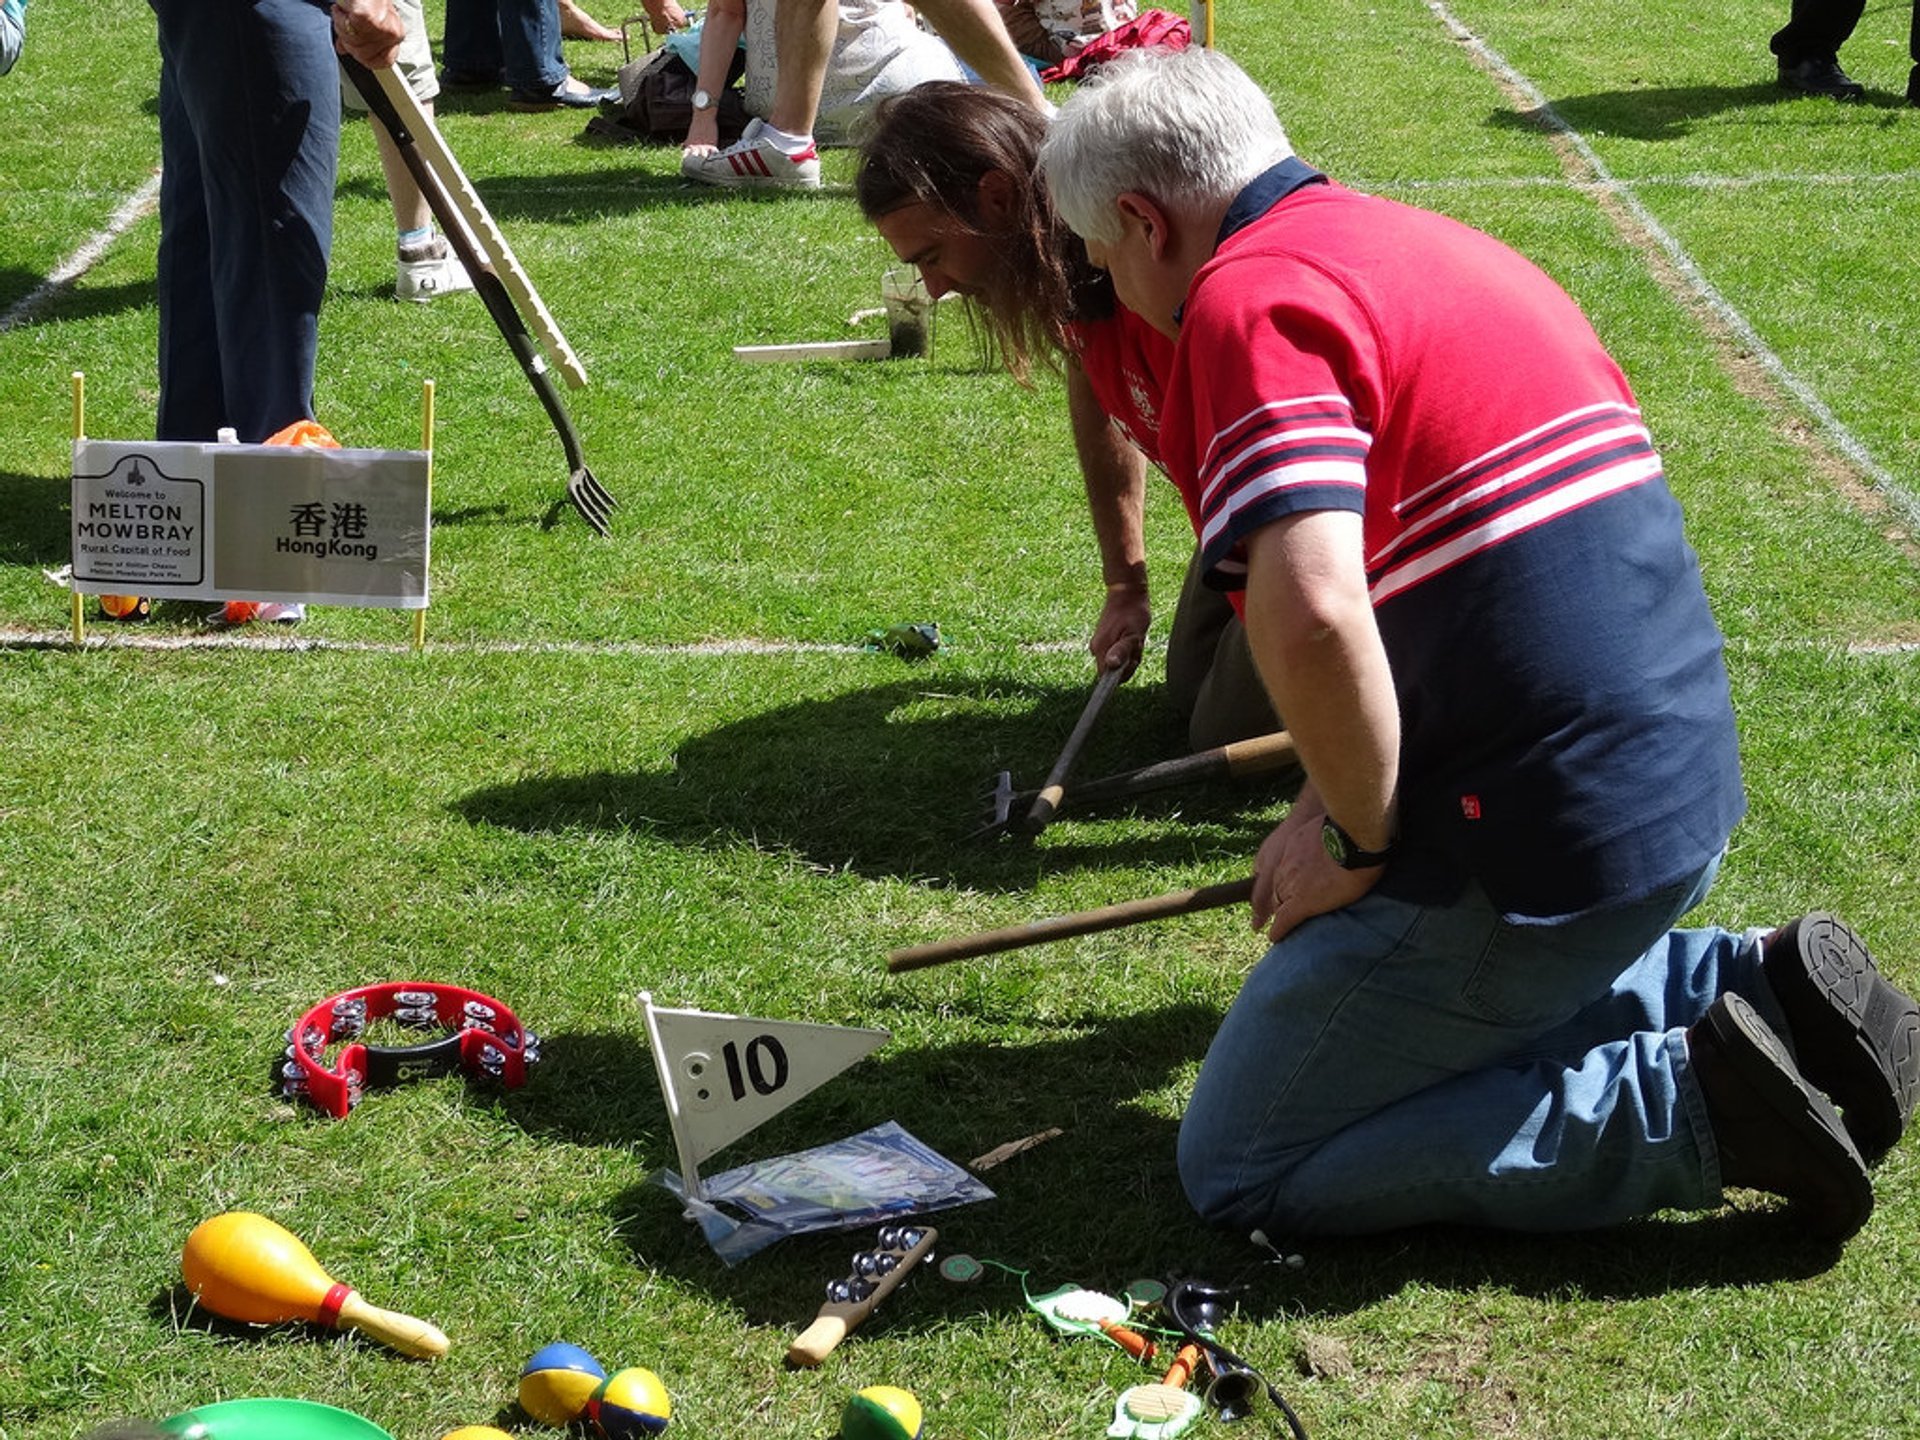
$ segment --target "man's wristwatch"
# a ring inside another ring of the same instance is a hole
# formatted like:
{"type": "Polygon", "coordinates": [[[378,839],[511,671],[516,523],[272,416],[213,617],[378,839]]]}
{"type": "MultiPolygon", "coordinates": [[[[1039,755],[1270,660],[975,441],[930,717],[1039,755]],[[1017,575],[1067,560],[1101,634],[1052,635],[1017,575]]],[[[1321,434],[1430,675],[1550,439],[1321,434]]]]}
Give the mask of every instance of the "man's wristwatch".
{"type": "Polygon", "coordinates": [[[1323,819],[1321,835],[1323,846],[1331,860],[1342,869],[1355,870],[1372,868],[1385,864],[1393,852],[1392,844],[1376,852],[1362,849],[1353,839],[1330,815],[1323,819]]]}
{"type": "Polygon", "coordinates": [[[703,112],[717,108],[717,102],[706,89],[696,89],[692,97],[692,108],[697,112],[703,112]]]}

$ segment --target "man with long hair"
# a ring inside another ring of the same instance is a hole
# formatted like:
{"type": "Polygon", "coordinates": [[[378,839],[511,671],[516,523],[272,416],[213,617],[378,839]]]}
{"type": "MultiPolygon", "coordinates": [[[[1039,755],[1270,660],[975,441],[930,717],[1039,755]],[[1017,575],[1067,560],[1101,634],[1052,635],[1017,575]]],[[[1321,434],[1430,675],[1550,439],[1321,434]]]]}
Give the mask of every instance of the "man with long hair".
{"type": "MultiPolygon", "coordinates": [[[[1032,108],[1004,95],[958,84],[927,84],[882,103],[861,146],[854,192],[861,208],[902,260],[917,267],[933,296],[959,291],[974,301],[993,347],[1016,376],[1059,362],[1065,367],[1070,418],[1101,560],[1104,600],[1088,646],[1098,667],[1133,672],[1141,660],[1152,617],[1143,522],[1148,462],[1158,460],[1159,399],[1172,345],[1116,302],[1108,276],[1088,263],[1085,248],[1058,217],[1034,169],[1047,121],[1032,108]]],[[[1242,627],[1227,602],[1190,572],[1174,617],[1167,654],[1168,690],[1196,750],[1270,732],[1279,724],[1249,657],[1242,627]]]]}

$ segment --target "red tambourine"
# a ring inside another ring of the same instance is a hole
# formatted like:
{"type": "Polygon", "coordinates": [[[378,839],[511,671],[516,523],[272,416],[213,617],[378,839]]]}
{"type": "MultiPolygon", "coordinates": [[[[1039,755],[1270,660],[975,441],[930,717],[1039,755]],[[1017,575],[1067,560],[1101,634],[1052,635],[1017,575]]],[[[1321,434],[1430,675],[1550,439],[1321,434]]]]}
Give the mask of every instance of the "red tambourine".
{"type": "Polygon", "coordinates": [[[284,1058],[278,1072],[281,1094],[290,1099],[300,1098],[337,1117],[346,1117],[365,1091],[454,1072],[494,1078],[510,1089],[525,1084],[528,1068],[539,1060],[539,1041],[502,1002],[472,990],[429,982],[410,981],[360,987],[328,998],[309,1010],[288,1034],[284,1058]],[[447,1032],[419,1045],[387,1047],[364,1044],[360,1039],[370,1022],[387,1018],[409,1028],[447,1032]],[[325,1051],[344,1041],[330,1064],[325,1051]]]}

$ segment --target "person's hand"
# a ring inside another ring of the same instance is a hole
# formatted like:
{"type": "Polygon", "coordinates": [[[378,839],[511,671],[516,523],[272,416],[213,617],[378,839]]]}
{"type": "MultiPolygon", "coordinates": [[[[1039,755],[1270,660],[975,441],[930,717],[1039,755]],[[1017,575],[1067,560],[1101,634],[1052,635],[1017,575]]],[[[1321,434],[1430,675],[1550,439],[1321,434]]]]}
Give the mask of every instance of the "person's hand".
{"type": "Polygon", "coordinates": [[[688,28],[690,22],[686,11],[674,0],[643,0],[643,8],[651,25],[662,33],[688,28]]]}
{"type": "Polygon", "coordinates": [[[1384,866],[1363,870],[1344,870],[1327,855],[1320,834],[1325,811],[1310,786],[1304,790],[1287,815],[1263,843],[1256,861],[1251,902],[1252,926],[1276,943],[1306,919],[1348,906],[1371,890],[1384,872],[1384,866]]]}
{"type": "Polygon", "coordinates": [[[699,156],[715,153],[718,149],[718,107],[704,111],[694,111],[687,136],[683,144],[683,155],[699,156]]]}
{"type": "Polygon", "coordinates": [[[1124,679],[1131,676],[1140,663],[1151,620],[1151,610],[1147,588],[1144,584],[1123,583],[1108,586],[1106,599],[1089,643],[1088,649],[1100,671],[1121,668],[1124,679]]]}
{"type": "Polygon", "coordinates": [[[390,0],[335,0],[332,9],[332,21],[337,49],[370,69],[389,68],[395,61],[399,48],[405,37],[404,23],[390,0]]]}

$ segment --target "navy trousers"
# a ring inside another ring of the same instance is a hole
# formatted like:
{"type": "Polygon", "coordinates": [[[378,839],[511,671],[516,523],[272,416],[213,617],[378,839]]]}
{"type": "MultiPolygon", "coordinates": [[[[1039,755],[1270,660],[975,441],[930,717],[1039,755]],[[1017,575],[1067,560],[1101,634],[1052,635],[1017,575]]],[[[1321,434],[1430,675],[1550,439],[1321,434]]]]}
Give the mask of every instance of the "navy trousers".
{"type": "Polygon", "coordinates": [[[443,52],[446,70],[468,77],[502,75],[507,85],[519,91],[549,93],[565,83],[571,74],[563,59],[559,11],[555,0],[447,0],[443,52]]]}
{"type": "Polygon", "coordinates": [[[158,439],[211,440],[222,426],[234,427],[241,442],[255,443],[292,422],[311,417],[319,314],[326,282],[340,131],[339,77],[327,5],[313,0],[148,0],[157,17],[161,67],[159,104],[163,167],[157,289],[160,321],[158,439]]]}

